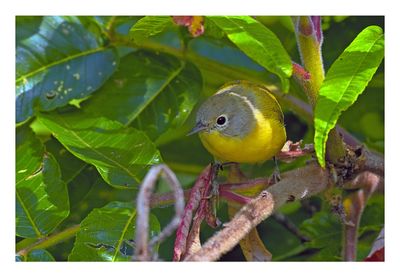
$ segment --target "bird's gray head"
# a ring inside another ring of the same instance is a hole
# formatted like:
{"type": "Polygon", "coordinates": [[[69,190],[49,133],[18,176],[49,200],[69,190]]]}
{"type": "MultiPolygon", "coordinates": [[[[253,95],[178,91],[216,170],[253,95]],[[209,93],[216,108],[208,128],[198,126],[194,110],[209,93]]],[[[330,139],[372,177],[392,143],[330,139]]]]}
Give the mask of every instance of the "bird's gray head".
{"type": "Polygon", "coordinates": [[[252,108],[248,100],[244,97],[231,91],[223,91],[216,94],[207,99],[201,106],[197,113],[196,124],[188,135],[203,131],[208,132],[217,131],[226,136],[233,137],[242,137],[248,134],[253,128],[255,123],[252,108]]]}

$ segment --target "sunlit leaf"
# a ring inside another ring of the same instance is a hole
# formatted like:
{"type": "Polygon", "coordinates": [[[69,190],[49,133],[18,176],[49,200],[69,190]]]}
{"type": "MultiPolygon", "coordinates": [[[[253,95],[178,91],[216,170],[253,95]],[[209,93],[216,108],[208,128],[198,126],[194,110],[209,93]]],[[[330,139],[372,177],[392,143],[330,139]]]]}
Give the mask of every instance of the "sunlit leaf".
{"type": "Polygon", "coordinates": [[[287,52],[275,34],[266,27],[250,16],[211,16],[210,19],[227,34],[228,37],[234,44],[251,58],[271,72],[276,74],[280,77],[282,84],[283,91],[288,91],[289,87],[289,83],[288,79],[292,73],[292,62],[287,52]]]}
{"type": "Polygon", "coordinates": [[[314,117],[315,129],[314,144],[319,163],[325,167],[325,156],[326,142],[330,131],[335,125],[341,113],[350,107],[364,90],[380,65],[384,55],[384,38],[382,29],[377,26],[369,26],[362,31],[344,51],[329,69],[321,87],[315,109],[315,119],[314,117]]]}
{"type": "Polygon", "coordinates": [[[25,126],[17,129],[16,169],[16,235],[28,238],[41,237],[49,233],[62,221],[69,215],[69,209],[68,192],[65,184],[61,179],[60,169],[54,157],[49,153],[45,153],[43,146],[30,129],[25,126]]]}
{"type": "Polygon", "coordinates": [[[111,185],[124,188],[136,188],[151,165],[159,163],[162,160],[160,154],[153,144],[144,133],[132,128],[125,128],[120,123],[100,117],[92,117],[81,112],[77,111],[63,114],[54,113],[50,114],[42,114],[38,115],[39,119],[65,147],[73,154],[84,161],[95,166],[105,181],[111,185]]]}
{"type": "MultiPolygon", "coordinates": [[[[104,207],[94,210],[81,222],[81,226],[76,238],[75,243],[69,258],[70,261],[130,261],[134,252],[134,244],[133,240],[135,236],[136,210],[132,203],[116,202],[111,202],[104,207]]],[[[151,236],[157,235],[160,231],[160,225],[157,219],[151,215],[149,226],[151,236]]]]}
{"type": "Polygon", "coordinates": [[[100,38],[87,31],[77,17],[44,17],[37,34],[19,42],[16,51],[16,121],[21,122],[32,116],[36,110],[48,111],[67,104],[72,99],[84,98],[100,87],[114,71],[118,64],[118,58],[113,48],[105,46],[100,38]]]}
{"type": "Polygon", "coordinates": [[[134,40],[140,44],[141,41],[162,32],[165,28],[173,24],[171,16],[145,16],[136,22],[130,30],[129,33],[130,38],[134,40]]]}

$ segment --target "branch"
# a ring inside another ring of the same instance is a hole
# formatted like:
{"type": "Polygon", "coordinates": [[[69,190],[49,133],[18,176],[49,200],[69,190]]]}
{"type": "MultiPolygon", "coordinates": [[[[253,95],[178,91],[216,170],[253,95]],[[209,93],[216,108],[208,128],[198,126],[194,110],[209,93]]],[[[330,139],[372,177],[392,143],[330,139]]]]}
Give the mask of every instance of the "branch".
{"type": "Polygon", "coordinates": [[[360,171],[369,171],[374,173],[384,178],[384,159],[382,154],[373,152],[363,148],[359,149],[362,151],[360,159],[361,163],[360,167],[360,171]]]}
{"type": "Polygon", "coordinates": [[[328,171],[322,169],[316,164],[311,164],[302,168],[290,171],[282,174],[282,180],[274,185],[263,191],[254,199],[242,208],[228,224],[223,229],[208,240],[200,250],[186,257],[186,261],[210,261],[217,260],[220,256],[233,248],[239,241],[262,221],[268,217],[277,209],[289,200],[302,199],[318,193],[324,190],[328,184],[328,171]]]}
{"type": "Polygon", "coordinates": [[[157,243],[163,240],[173,232],[179,224],[183,215],[184,205],[184,195],[180,184],[175,175],[166,165],[161,164],[152,167],[147,174],[141,186],[137,199],[137,209],[136,232],[136,236],[135,241],[136,245],[135,254],[132,258],[142,261],[147,261],[152,259],[151,254],[152,247],[157,243]],[[161,231],[159,235],[153,238],[148,243],[149,230],[148,232],[149,222],[149,215],[152,191],[160,174],[169,185],[174,194],[175,200],[175,216],[165,228],[161,231]]]}

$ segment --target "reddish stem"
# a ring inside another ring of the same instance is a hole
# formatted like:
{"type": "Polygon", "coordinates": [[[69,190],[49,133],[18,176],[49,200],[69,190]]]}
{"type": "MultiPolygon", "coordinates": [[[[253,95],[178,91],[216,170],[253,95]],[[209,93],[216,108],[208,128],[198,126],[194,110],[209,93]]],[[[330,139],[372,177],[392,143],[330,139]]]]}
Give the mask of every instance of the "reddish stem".
{"type": "Polygon", "coordinates": [[[244,205],[248,204],[252,199],[248,197],[240,195],[228,190],[220,190],[220,196],[228,200],[229,201],[233,201],[238,203],[244,205]]]}

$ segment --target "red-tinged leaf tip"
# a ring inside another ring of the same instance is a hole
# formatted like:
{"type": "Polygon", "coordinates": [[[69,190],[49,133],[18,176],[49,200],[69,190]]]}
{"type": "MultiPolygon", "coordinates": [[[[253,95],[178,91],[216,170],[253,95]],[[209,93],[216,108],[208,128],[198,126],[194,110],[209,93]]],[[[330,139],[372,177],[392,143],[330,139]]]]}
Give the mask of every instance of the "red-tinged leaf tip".
{"type": "Polygon", "coordinates": [[[203,34],[204,32],[204,20],[203,16],[173,16],[173,21],[178,25],[187,27],[189,32],[193,37],[197,37],[203,34]]]}
{"type": "Polygon", "coordinates": [[[386,260],[384,258],[384,247],[381,248],[373,253],[368,257],[363,260],[366,261],[374,261],[374,262],[378,261],[378,262],[386,260]]]}

